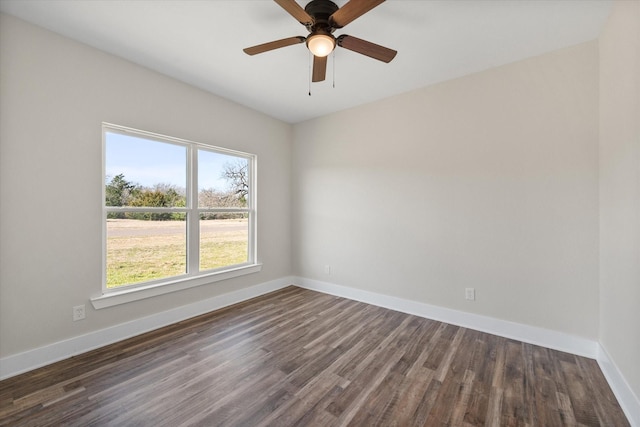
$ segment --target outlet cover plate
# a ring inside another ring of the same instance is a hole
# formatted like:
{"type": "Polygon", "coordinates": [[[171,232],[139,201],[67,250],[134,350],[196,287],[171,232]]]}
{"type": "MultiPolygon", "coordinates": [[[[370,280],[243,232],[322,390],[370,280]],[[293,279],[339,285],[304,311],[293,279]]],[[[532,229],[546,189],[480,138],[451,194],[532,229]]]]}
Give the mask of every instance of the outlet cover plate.
{"type": "Polygon", "coordinates": [[[465,296],[466,300],[473,301],[475,301],[475,289],[473,288],[465,288],[465,296]]]}
{"type": "Polygon", "coordinates": [[[77,321],[81,320],[85,318],[85,305],[79,305],[73,307],[73,321],[77,321]]]}

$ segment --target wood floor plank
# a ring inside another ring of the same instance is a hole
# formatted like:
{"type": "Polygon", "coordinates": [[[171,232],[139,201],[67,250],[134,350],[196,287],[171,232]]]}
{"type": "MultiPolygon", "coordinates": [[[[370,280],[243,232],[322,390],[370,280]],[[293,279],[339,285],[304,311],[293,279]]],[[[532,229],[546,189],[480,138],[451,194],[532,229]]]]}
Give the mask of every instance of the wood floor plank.
{"type": "Polygon", "coordinates": [[[596,413],[594,405],[595,399],[590,390],[587,382],[583,377],[577,364],[563,361],[561,364],[567,385],[570,391],[569,396],[573,413],[578,423],[586,425],[595,425],[598,421],[598,417],[596,413]]]}
{"type": "Polygon", "coordinates": [[[596,361],[577,356],[292,286],[284,289],[116,343],[0,382],[0,426],[200,426],[498,426],[629,426],[596,361]]]}
{"type": "Polygon", "coordinates": [[[522,343],[511,340],[506,341],[504,379],[503,383],[504,387],[502,405],[502,416],[501,425],[510,426],[526,424],[531,424],[528,416],[527,403],[524,399],[524,391],[525,376],[522,355],[522,343]]]}
{"type": "Polygon", "coordinates": [[[460,384],[458,395],[455,402],[451,416],[451,425],[462,425],[467,413],[470,399],[471,397],[473,384],[475,377],[475,373],[470,370],[465,370],[465,374],[461,383],[460,384]]]}
{"type": "MultiPolygon", "coordinates": [[[[605,425],[623,425],[626,420],[620,418],[621,414],[616,409],[618,406],[612,391],[609,393],[601,393],[601,397],[595,399],[594,403],[596,411],[598,415],[598,419],[603,421],[605,425]]],[[[588,385],[591,390],[606,390],[610,388],[603,374],[600,370],[596,361],[592,359],[582,358],[577,357],[576,362],[580,368],[583,375],[586,380],[588,385]]]]}
{"type": "Polygon", "coordinates": [[[535,380],[535,385],[536,393],[535,400],[537,419],[540,425],[553,426],[562,426],[562,420],[556,395],[557,391],[556,383],[552,380],[553,376],[551,370],[553,366],[549,359],[550,355],[546,349],[532,345],[533,369],[526,372],[528,376],[532,376],[535,380]]]}
{"type": "Polygon", "coordinates": [[[385,419],[386,425],[393,426],[401,426],[410,425],[414,413],[417,409],[424,397],[425,391],[428,385],[433,379],[435,372],[423,366],[430,353],[432,348],[429,344],[433,338],[437,338],[441,330],[439,323],[430,321],[417,331],[417,335],[413,338],[405,356],[409,362],[410,366],[402,382],[394,392],[396,396],[394,404],[385,415],[385,419]]]}
{"type": "Polygon", "coordinates": [[[501,414],[502,401],[503,395],[503,389],[499,387],[493,387],[492,385],[489,395],[487,407],[487,412],[485,417],[485,421],[484,425],[494,427],[500,426],[501,414]]]}
{"type": "Polygon", "coordinates": [[[475,338],[473,349],[473,354],[468,369],[474,373],[474,380],[471,385],[470,395],[465,414],[463,419],[464,423],[472,425],[484,425],[488,409],[490,388],[495,364],[495,354],[492,350],[490,339],[491,337],[481,333],[477,332],[470,335],[475,338]]]}

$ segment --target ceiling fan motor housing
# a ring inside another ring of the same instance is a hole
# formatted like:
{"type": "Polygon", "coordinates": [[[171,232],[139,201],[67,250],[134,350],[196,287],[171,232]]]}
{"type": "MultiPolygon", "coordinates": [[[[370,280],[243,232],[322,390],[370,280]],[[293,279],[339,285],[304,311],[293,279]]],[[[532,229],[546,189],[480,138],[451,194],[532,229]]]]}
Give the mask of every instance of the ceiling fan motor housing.
{"type": "Polygon", "coordinates": [[[313,0],[305,6],[305,10],[314,20],[313,24],[308,29],[311,33],[320,32],[331,33],[335,29],[330,26],[329,17],[340,8],[333,2],[329,0],[313,0]]]}

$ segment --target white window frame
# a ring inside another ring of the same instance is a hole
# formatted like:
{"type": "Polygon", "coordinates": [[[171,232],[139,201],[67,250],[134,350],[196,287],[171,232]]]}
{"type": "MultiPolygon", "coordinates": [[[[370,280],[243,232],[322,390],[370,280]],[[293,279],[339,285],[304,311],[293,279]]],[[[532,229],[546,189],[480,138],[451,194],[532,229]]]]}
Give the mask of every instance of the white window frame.
{"type": "Polygon", "coordinates": [[[100,295],[91,299],[93,306],[98,309],[164,294],[261,271],[261,264],[257,262],[256,226],[257,220],[256,200],[257,188],[256,178],[257,155],[201,143],[108,123],[102,123],[102,227],[102,290],[100,295]],[[106,282],[107,231],[106,226],[107,214],[111,212],[135,212],[133,211],[154,212],[185,213],[187,270],[185,274],[107,289],[106,282]],[[123,207],[105,206],[106,133],[117,133],[185,147],[187,152],[186,164],[187,174],[186,190],[187,200],[186,207],[123,207]],[[202,208],[198,206],[198,149],[242,158],[248,160],[249,192],[246,208],[202,208]],[[199,271],[200,229],[200,216],[201,212],[240,212],[248,214],[248,258],[247,262],[205,271],[199,271]]]}

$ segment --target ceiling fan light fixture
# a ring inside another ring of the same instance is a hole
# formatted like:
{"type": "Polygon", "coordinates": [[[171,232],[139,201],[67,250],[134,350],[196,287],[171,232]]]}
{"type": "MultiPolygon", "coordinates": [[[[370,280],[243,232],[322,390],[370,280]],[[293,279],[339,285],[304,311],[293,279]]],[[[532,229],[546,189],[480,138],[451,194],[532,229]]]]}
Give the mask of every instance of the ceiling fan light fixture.
{"type": "Polygon", "coordinates": [[[308,36],[306,43],[308,48],[314,56],[319,57],[325,57],[329,55],[334,49],[336,45],[335,39],[331,34],[318,33],[308,36]]]}

